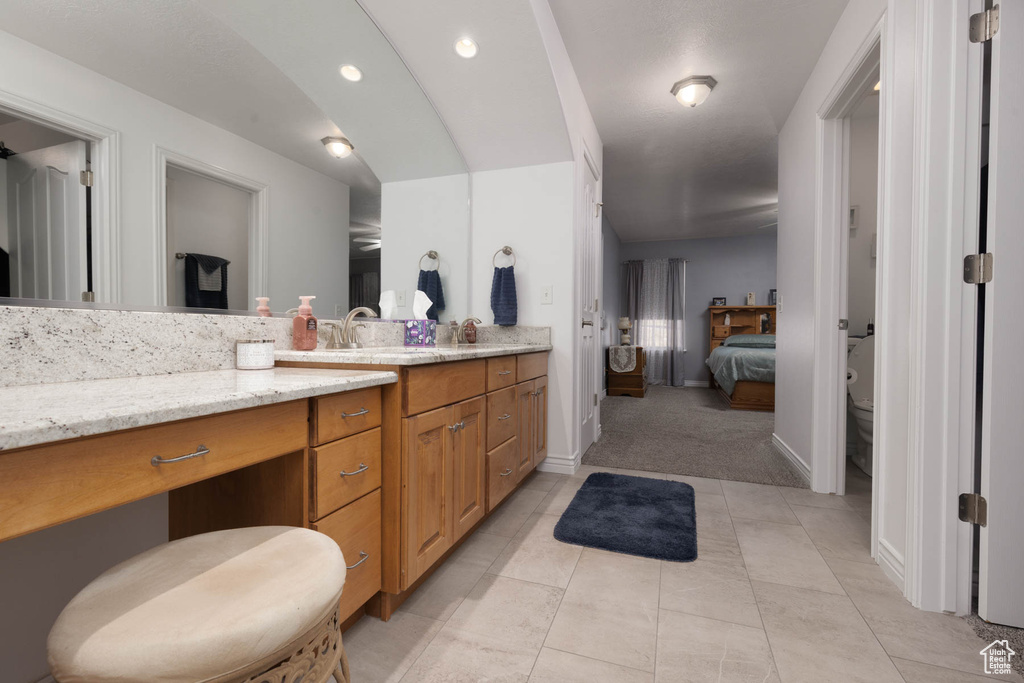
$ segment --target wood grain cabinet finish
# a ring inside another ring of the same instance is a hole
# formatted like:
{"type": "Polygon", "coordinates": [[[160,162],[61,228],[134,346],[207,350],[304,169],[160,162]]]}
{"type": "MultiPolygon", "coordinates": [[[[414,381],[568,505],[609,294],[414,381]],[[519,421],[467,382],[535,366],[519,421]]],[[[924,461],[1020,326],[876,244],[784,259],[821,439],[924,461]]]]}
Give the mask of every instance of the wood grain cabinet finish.
{"type": "Polygon", "coordinates": [[[454,474],[450,456],[453,424],[451,408],[446,407],[404,419],[403,442],[403,469],[402,526],[404,575],[401,588],[406,587],[443,555],[452,543],[453,533],[452,494],[454,483],[454,474]]]}
{"type": "Polygon", "coordinates": [[[313,449],[311,466],[314,473],[311,501],[311,520],[318,520],[381,486],[381,430],[380,427],[313,449]]]}
{"type": "Polygon", "coordinates": [[[372,387],[365,389],[342,393],[314,399],[313,413],[312,417],[313,421],[314,445],[319,445],[381,426],[381,387],[372,387]]]}
{"type": "Polygon", "coordinates": [[[517,473],[519,458],[519,444],[517,438],[512,438],[491,451],[487,454],[487,480],[488,484],[487,499],[487,512],[494,510],[515,488],[518,482],[517,473]]]}
{"type": "Polygon", "coordinates": [[[488,392],[493,392],[504,388],[513,386],[517,381],[516,371],[517,361],[515,356],[502,356],[504,357],[491,358],[487,359],[487,374],[486,387],[488,392]]]}
{"type": "Polygon", "coordinates": [[[516,404],[516,390],[514,386],[487,394],[487,450],[489,451],[516,435],[516,431],[518,422],[516,404]]]}
{"type": "Polygon", "coordinates": [[[342,550],[347,567],[346,578],[341,600],[340,618],[344,620],[361,607],[381,589],[381,491],[377,489],[311,525],[313,529],[321,532],[332,538],[342,550]]]}
{"type": "Polygon", "coordinates": [[[537,352],[539,353],[524,354],[517,357],[516,374],[517,378],[517,382],[521,382],[533,379],[547,374],[548,352],[537,352]]]}
{"type": "Polygon", "coordinates": [[[452,423],[458,427],[452,434],[454,536],[453,542],[459,539],[484,517],[486,510],[485,402],[482,396],[453,406],[452,423]]]}
{"type": "Polygon", "coordinates": [[[536,468],[547,456],[547,445],[548,431],[547,426],[548,404],[548,376],[543,376],[534,380],[534,390],[532,394],[533,399],[531,433],[533,438],[532,445],[532,467],[536,468]]]}
{"type": "Polygon", "coordinates": [[[486,359],[479,359],[407,368],[403,370],[403,415],[409,416],[483,395],[486,390],[486,359]]]}
{"type": "Polygon", "coordinates": [[[534,438],[532,432],[534,405],[534,380],[516,384],[517,428],[517,434],[518,452],[516,468],[516,481],[522,481],[534,468],[532,443],[534,438]]]}

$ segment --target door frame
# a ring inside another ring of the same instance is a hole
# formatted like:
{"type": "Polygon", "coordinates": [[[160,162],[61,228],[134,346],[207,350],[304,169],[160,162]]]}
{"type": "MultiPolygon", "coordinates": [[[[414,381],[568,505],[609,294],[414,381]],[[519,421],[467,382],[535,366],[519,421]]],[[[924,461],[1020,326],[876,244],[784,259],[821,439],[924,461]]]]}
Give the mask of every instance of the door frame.
{"type": "Polygon", "coordinates": [[[94,300],[99,303],[120,304],[122,293],[120,254],[121,247],[120,228],[120,132],[94,122],[0,89],[0,112],[78,137],[90,143],[90,167],[94,178],[92,200],[93,219],[92,238],[94,300]]]}
{"type": "Polygon", "coordinates": [[[183,169],[242,190],[249,193],[248,290],[249,294],[248,309],[254,309],[253,298],[261,293],[266,294],[269,281],[269,187],[266,183],[242,176],[228,170],[168,149],[159,145],[154,145],[154,223],[156,227],[156,237],[154,247],[154,281],[157,305],[167,306],[167,195],[166,186],[168,165],[183,169]]]}

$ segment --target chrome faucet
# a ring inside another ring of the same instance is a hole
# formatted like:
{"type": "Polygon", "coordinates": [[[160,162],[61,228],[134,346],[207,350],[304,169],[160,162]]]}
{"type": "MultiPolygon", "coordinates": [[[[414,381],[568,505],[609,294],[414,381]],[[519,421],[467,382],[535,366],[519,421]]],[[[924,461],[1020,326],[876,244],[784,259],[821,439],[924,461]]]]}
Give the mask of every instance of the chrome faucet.
{"type": "Polygon", "coordinates": [[[352,325],[354,318],[360,314],[364,314],[367,317],[374,318],[378,316],[374,311],[366,307],[357,307],[349,312],[344,320],[337,346],[334,346],[335,340],[333,336],[328,348],[339,348],[350,349],[361,348],[362,344],[357,341],[355,333],[355,329],[359,327],[366,327],[362,324],[352,325]]]}
{"type": "Polygon", "coordinates": [[[465,329],[467,324],[471,321],[476,324],[482,324],[482,321],[474,317],[469,317],[460,324],[456,333],[456,338],[458,343],[467,343],[465,335],[465,329]]]}

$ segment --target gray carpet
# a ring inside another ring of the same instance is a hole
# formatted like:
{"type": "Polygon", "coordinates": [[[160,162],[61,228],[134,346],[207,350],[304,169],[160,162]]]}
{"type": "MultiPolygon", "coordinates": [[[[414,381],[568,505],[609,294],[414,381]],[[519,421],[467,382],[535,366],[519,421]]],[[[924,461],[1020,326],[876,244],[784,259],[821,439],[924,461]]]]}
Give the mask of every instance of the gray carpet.
{"type": "MultiPolygon", "coordinates": [[[[975,613],[964,618],[985,644],[990,643],[996,640],[1007,640],[1010,648],[1018,654],[1011,658],[1011,668],[1024,677],[1024,629],[988,623],[983,620],[975,613]]],[[[992,680],[998,680],[1000,676],[992,676],[992,680]]]]}
{"type": "Polygon", "coordinates": [[[675,388],[651,386],[645,398],[608,397],[601,404],[602,437],[583,455],[582,464],[785,486],[809,488],[808,484],[794,467],[771,444],[775,413],[733,410],[715,390],[700,388],[675,388]]]}

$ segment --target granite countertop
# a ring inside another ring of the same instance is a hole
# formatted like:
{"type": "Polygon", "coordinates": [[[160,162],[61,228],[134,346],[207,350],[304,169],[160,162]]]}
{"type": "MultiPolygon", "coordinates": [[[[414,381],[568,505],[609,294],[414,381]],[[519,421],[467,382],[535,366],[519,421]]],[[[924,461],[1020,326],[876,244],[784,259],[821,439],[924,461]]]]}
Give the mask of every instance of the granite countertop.
{"type": "Polygon", "coordinates": [[[411,366],[499,356],[548,351],[552,350],[551,344],[463,344],[458,347],[442,346],[426,348],[412,347],[369,347],[357,349],[329,349],[321,348],[313,351],[275,350],[275,361],[344,364],[361,364],[411,366]]]}
{"type": "Polygon", "coordinates": [[[6,387],[0,389],[0,451],[55,441],[168,422],[397,382],[394,372],[289,368],[275,368],[267,370],[220,370],[6,387]]]}

